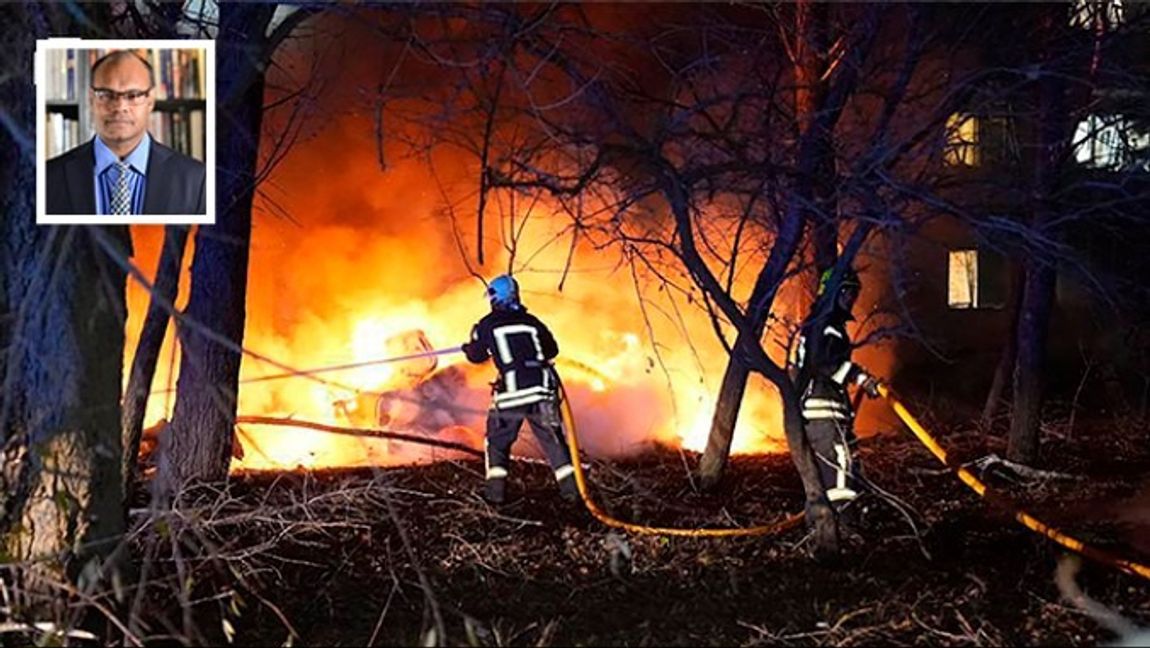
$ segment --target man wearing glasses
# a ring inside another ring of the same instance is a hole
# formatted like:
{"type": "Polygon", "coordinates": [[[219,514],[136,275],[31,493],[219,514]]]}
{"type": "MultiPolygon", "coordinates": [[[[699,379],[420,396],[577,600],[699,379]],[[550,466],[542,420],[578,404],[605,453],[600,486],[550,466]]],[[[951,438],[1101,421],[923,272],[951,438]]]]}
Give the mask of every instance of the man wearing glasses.
{"type": "Polygon", "coordinates": [[[88,97],[96,138],[47,162],[47,198],[46,213],[118,215],[147,214],[204,214],[206,173],[204,164],[153,140],[147,131],[154,104],[154,74],[150,64],[132,51],[120,50],[105,55],[92,64],[88,97]]]}

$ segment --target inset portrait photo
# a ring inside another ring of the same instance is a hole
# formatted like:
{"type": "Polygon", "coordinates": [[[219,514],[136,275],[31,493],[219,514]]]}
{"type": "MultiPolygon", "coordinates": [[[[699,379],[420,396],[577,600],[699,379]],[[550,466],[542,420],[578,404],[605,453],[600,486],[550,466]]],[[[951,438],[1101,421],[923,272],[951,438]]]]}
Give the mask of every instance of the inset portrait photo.
{"type": "Polygon", "coordinates": [[[38,41],[35,65],[37,108],[37,224],[213,224],[215,220],[215,147],[214,40],[114,40],[49,39],[38,41]]]}

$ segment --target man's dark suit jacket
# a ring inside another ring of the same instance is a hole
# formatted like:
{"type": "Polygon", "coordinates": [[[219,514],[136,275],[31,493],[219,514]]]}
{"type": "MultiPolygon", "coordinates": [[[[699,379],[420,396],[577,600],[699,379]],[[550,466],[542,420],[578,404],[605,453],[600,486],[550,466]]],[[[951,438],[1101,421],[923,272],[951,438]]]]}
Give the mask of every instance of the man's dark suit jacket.
{"type": "MultiPolygon", "coordinates": [[[[185,214],[206,214],[206,172],[204,164],[190,157],[181,154],[151,138],[143,206],[143,213],[148,215],[185,214]]],[[[93,169],[95,163],[94,144],[90,141],[46,162],[46,215],[80,215],[97,214],[93,169]]]]}

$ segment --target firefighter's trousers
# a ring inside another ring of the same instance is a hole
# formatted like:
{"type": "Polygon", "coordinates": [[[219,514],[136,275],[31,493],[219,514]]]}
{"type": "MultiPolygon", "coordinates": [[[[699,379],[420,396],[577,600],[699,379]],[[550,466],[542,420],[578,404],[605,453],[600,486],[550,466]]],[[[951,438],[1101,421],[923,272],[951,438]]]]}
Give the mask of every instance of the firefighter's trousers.
{"type": "Polygon", "coordinates": [[[828,499],[836,509],[856,498],[861,491],[861,466],[856,456],[857,439],[853,429],[853,413],[846,399],[809,397],[803,400],[803,413],[806,435],[815,453],[821,481],[828,499]]]}
{"type": "Polygon", "coordinates": [[[505,480],[508,475],[511,448],[525,419],[529,424],[553,471],[562,492],[567,498],[577,494],[571,457],[563,436],[563,430],[557,400],[547,399],[535,403],[503,409],[491,409],[488,415],[485,445],[486,471],[486,480],[505,480]]]}

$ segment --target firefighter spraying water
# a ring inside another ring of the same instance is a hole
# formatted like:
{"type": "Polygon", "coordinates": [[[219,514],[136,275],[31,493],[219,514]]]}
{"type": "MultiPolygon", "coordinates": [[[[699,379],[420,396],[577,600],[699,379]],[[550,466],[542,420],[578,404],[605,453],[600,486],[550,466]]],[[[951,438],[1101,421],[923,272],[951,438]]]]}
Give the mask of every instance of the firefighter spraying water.
{"type": "Polygon", "coordinates": [[[472,328],[470,341],[463,345],[463,351],[470,362],[478,364],[492,358],[498,371],[488,416],[485,444],[486,478],[484,497],[489,503],[498,505],[505,501],[511,448],[525,419],[530,425],[552,468],[564,500],[573,501],[579,499],[571,456],[564,442],[558,399],[558,379],[552,362],[558,353],[558,346],[551,331],[521,304],[517,282],[510,275],[501,275],[491,281],[486,292],[492,310],[472,328]]]}

